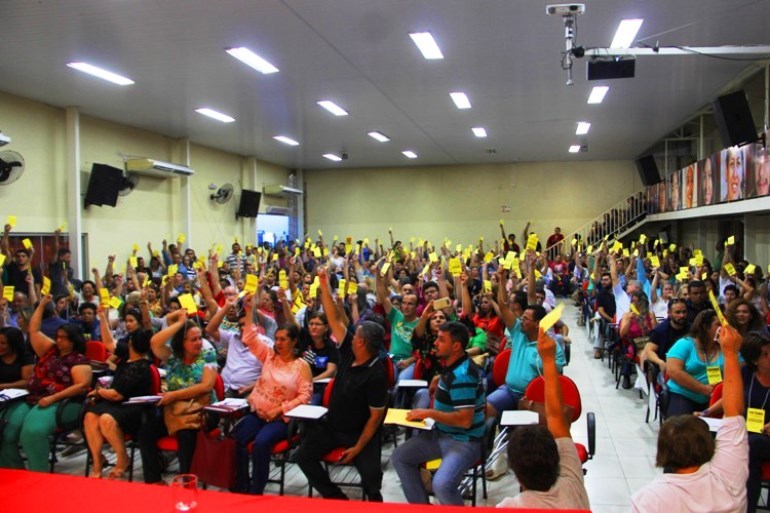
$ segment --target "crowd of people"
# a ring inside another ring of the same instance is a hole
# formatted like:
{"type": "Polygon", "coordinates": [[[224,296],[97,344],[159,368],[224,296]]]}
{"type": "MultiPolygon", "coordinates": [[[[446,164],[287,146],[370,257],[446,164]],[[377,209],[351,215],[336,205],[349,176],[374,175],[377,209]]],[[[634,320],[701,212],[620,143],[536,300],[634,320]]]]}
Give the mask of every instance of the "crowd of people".
{"type": "Polygon", "coordinates": [[[0,301],[0,388],[28,389],[27,397],[0,406],[3,423],[0,467],[48,470],[48,436],[55,431],[57,418],[83,416],[82,427],[92,460],[91,477],[121,479],[128,469],[125,434],[138,440],[145,483],[161,483],[163,467],[156,441],[167,435],[177,436],[179,472],[190,471],[199,430],[213,428],[221,419],[199,412],[215,400],[214,387],[220,379],[227,397],[247,398],[248,412],[235,424],[237,492],[262,494],[268,481],[272,446],[288,436],[288,412],[300,404],[326,404],[326,418],[305,432],[293,458],[310,483],[324,498],[346,498],[322,465],[323,456],[336,447],[344,447],[340,462],[356,465],[368,500],[382,501],[382,423],[388,406],[410,407],[409,420],[433,419],[435,429],[414,435],[397,447],[390,458],[409,503],[429,503],[429,491],[421,477],[424,462],[440,458],[430,489],[440,504],[462,505],[462,474],[478,462],[502,412],[518,409],[528,383],[541,376],[545,379],[545,425],[511,430],[507,459],[523,490],[500,506],[589,509],[581,466],[562,411],[559,376],[569,364],[571,345],[568,326],[559,320],[544,332],[538,324],[560,301],[576,303],[580,320],[593,326],[595,358],[611,350],[622,362],[623,388],[632,388],[632,375],[647,376],[661,389],[662,413],[667,419],[660,433],[658,464],[669,472],[636,494],[632,502],[639,511],[661,510],[676,501],[712,499],[730,511],[757,504],[762,461],[769,460],[767,393],[770,388],[767,276],[737,255],[733,238],[720,243],[713,265],[701,251],[642,236],[632,241],[566,239],[558,227],[542,244],[527,224],[520,244],[500,224],[503,238],[486,247],[482,238],[470,247],[419,240],[344,239],[326,243],[320,230],[317,238],[260,246],[232,244],[229,255],[214,246],[203,255],[179,242],[147,247],[146,261],[135,244],[124,267],[111,254],[103,271],[95,267],[86,281],[74,276],[69,251],[56,231],[54,252],[37,261],[30,248],[10,246],[11,226],[6,224],[1,244],[3,297],[0,301]],[[113,377],[110,386],[94,379],[85,346],[95,342],[104,348],[113,377]],[[157,410],[121,405],[131,398],[151,394],[157,368],[165,370],[165,382],[157,410]],[[744,404],[766,412],[761,432],[746,433],[744,404]],[[716,443],[700,447],[710,435],[699,416],[725,415],[716,443]],[[424,379],[429,385],[412,397],[399,392],[398,382],[407,379],[424,379]],[[494,358],[510,349],[504,382],[493,383],[494,358]],[[113,447],[118,461],[105,475],[104,443],[113,447]],[[700,489],[713,486],[708,497],[700,489]]]}

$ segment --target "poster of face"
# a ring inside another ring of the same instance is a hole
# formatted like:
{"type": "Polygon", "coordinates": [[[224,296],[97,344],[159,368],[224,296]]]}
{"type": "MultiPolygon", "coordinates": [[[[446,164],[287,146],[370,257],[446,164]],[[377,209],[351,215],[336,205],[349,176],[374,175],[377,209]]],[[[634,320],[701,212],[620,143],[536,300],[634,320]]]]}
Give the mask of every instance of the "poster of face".
{"type": "Polygon", "coordinates": [[[698,162],[698,182],[699,188],[698,205],[701,206],[711,205],[717,203],[716,198],[719,197],[716,178],[719,175],[715,171],[719,169],[717,156],[715,155],[698,162]]]}
{"type": "Polygon", "coordinates": [[[741,148],[735,147],[724,149],[720,154],[721,158],[721,168],[720,177],[722,196],[722,201],[735,201],[743,199],[744,195],[744,163],[745,165],[744,153],[741,148]]]}
{"type": "Polygon", "coordinates": [[[751,198],[767,196],[770,192],[770,152],[760,144],[754,144],[749,146],[745,147],[747,184],[746,188],[747,192],[747,197],[751,198]]]}
{"type": "Polygon", "coordinates": [[[669,211],[677,211],[681,209],[681,203],[680,199],[681,195],[681,170],[675,170],[670,175],[668,179],[668,185],[667,189],[669,201],[669,211]]]}
{"type": "Polygon", "coordinates": [[[682,208],[687,209],[698,206],[697,197],[697,164],[694,163],[684,168],[683,172],[682,195],[682,202],[683,204],[682,208]]]}
{"type": "Polygon", "coordinates": [[[653,187],[657,187],[657,198],[658,212],[662,213],[667,211],[666,188],[666,181],[664,180],[653,187]]]}

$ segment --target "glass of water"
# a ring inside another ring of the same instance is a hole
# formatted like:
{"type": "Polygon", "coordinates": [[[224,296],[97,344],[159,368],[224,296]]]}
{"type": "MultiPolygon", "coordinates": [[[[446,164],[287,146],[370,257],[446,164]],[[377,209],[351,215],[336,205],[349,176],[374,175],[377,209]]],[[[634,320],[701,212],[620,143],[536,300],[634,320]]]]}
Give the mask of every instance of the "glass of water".
{"type": "Polygon", "coordinates": [[[174,477],[171,483],[174,511],[177,513],[183,513],[194,512],[197,507],[197,476],[192,474],[181,474],[174,477]]]}

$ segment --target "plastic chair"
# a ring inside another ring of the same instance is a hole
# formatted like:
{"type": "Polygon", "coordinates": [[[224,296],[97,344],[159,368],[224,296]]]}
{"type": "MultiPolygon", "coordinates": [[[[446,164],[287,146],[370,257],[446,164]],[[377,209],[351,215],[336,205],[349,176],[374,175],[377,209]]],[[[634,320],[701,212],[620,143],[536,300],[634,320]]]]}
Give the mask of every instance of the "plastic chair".
{"type": "Polygon", "coordinates": [[[504,384],[511,355],[511,349],[505,349],[497,355],[494,361],[492,372],[492,376],[494,387],[496,388],[504,384]]]}
{"type": "Polygon", "coordinates": [[[85,347],[85,355],[90,361],[105,362],[108,358],[108,354],[106,349],[103,343],[99,341],[87,341],[85,347]]]}
{"type": "MultiPolygon", "coordinates": [[[[559,377],[562,390],[562,401],[563,405],[571,407],[572,414],[571,423],[577,421],[582,413],[582,403],[579,390],[574,382],[569,378],[563,375],[559,377]]],[[[575,443],[576,449],[581,462],[583,464],[592,459],[595,452],[595,414],[591,412],[586,413],[587,427],[587,447],[580,443],[575,443]]],[[[541,375],[530,382],[525,391],[524,397],[534,402],[541,403],[545,403],[545,380],[541,375]]]]}

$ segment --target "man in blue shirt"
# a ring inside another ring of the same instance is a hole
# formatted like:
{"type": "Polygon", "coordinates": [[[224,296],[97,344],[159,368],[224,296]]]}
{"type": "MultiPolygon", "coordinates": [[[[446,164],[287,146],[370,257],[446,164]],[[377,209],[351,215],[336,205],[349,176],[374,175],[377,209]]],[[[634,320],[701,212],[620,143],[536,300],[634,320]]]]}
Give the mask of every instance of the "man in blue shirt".
{"type": "Polygon", "coordinates": [[[435,343],[437,356],[444,366],[443,374],[434,378],[430,388],[434,390],[434,409],[413,409],[407,416],[407,420],[418,421],[430,418],[436,423],[433,431],[424,431],[399,446],[393,453],[391,460],[400,479],[408,503],[429,504],[428,496],[420,477],[420,464],[440,458],[442,463],[433,477],[432,486],[435,495],[441,505],[463,505],[463,498],[459,486],[464,472],[479,460],[481,453],[481,442],[485,427],[484,403],[481,370],[467,357],[466,350],[470,336],[467,328],[459,322],[448,322],[440,327],[438,337],[435,343]]]}

